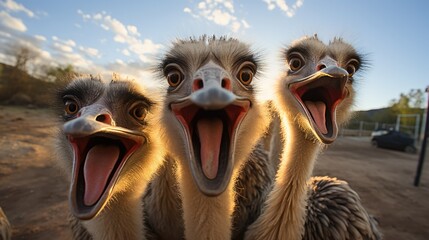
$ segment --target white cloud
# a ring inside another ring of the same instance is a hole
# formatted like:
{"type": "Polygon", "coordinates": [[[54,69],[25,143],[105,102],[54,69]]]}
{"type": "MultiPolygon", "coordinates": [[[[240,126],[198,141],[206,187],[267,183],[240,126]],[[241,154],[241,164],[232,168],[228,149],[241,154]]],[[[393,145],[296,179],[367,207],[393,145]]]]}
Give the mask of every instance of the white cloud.
{"type": "Polygon", "coordinates": [[[44,50],[40,50],[40,55],[42,58],[49,59],[51,58],[51,54],[48,52],[44,50]]]}
{"type": "Polygon", "coordinates": [[[140,36],[140,32],[139,34],[137,27],[132,25],[128,25],[127,28],[127,29],[130,33],[130,34],[138,36],[140,36]]]}
{"type": "Polygon", "coordinates": [[[234,6],[232,2],[233,1],[224,1],[223,3],[226,8],[230,10],[230,12],[234,13],[234,6]]]}
{"type": "Polygon", "coordinates": [[[143,62],[149,62],[153,61],[153,56],[164,46],[155,43],[149,39],[144,39],[143,41],[139,38],[140,36],[137,26],[131,25],[126,25],[109,15],[104,12],[98,13],[93,15],[88,18],[84,17],[87,15],[81,11],[77,12],[85,19],[91,19],[101,27],[107,31],[110,31],[114,34],[113,39],[116,42],[127,45],[127,50],[129,55],[134,54],[143,62]]]}
{"type": "MultiPolygon", "coordinates": [[[[52,36],[52,44],[51,46],[54,51],[54,54],[65,58],[66,57],[71,56],[71,54],[77,54],[73,52],[76,45],[75,41],[71,40],[72,39],[66,40],[61,39],[56,36],[52,36]]],[[[71,60],[66,64],[71,64],[69,63],[75,64],[76,57],[73,57],[73,59],[56,59],[59,61],[63,61],[71,60]]]]}
{"type": "Polygon", "coordinates": [[[57,58],[60,62],[60,63],[64,65],[72,63],[75,67],[87,70],[87,69],[96,68],[95,64],[90,60],[85,58],[82,54],[73,53],[69,53],[65,52],[67,53],[60,53],[57,58]]]}
{"type": "Polygon", "coordinates": [[[221,26],[225,26],[230,28],[232,32],[238,32],[242,27],[246,28],[250,27],[248,23],[243,19],[239,19],[235,14],[234,4],[232,0],[202,0],[195,6],[193,10],[187,7],[182,10],[186,13],[189,13],[192,17],[197,18],[201,17],[209,21],[221,26]]]}
{"type": "Polygon", "coordinates": [[[135,51],[135,52],[143,54],[146,53],[154,54],[158,52],[158,50],[163,46],[159,44],[155,44],[152,40],[148,39],[144,39],[144,40],[142,43],[140,40],[136,41],[130,45],[130,49],[135,51]]]}
{"type": "Polygon", "coordinates": [[[56,57],[56,61],[59,61],[60,64],[73,64],[74,66],[83,67],[87,64],[89,64],[88,66],[94,65],[89,58],[100,58],[101,56],[99,50],[94,48],[81,46],[77,46],[76,41],[69,39],[67,40],[61,39],[56,36],[52,36],[52,44],[51,46],[54,51],[53,53],[56,57]]]}
{"type": "Polygon", "coordinates": [[[268,4],[267,8],[269,9],[267,10],[271,10],[270,11],[275,9],[276,5],[272,3],[266,3],[268,4]]]}
{"type": "Polygon", "coordinates": [[[82,46],[78,46],[80,47],[78,49],[84,54],[90,57],[93,57],[100,58],[101,56],[98,49],[88,47],[86,48],[82,46]]]}
{"type": "Polygon", "coordinates": [[[121,43],[125,43],[126,42],[125,38],[121,35],[118,35],[114,36],[114,41],[121,43]]]}
{"type": "Polygon", "coordinates": [[[77,12],[80,16],[81,15],[84,20],[88,20],[92,18],[91,17],[89,14],[84,14],[82,10],[78,9],[77,12]]]}
{"type": "Polygon", "coordinates": [[[61,39],[56,36],[52,36],[52,40],[54,41],[70,47],[75,47],[76,45],[76,43],[72,40],[68,39],[70,40],[65,40],[61,39]]]}
{"type": "Polygon", "coordinates": [[[247,21],[243,19],[241,22],[243,25],[243,27],[247,29],[248,28],[250,28],[250,26],[247,21]]]}
{"type": "MultiPolygon", "coordinates": [[[[108,15],[104,17],[104,24],[108,26],[113,31],[119,35],[125,36],[128,35],[128,32],[125,26],[121,22],[116,19],[112,18],[112,17],[108,15]]],[[[97,20],[96,18],[95,20],[97,20]]]]}
{"type": "Polygon", "coordinates": [[[211,16],[213,20],[213,22],[219,25],[224,25],[222,26],[228,25],[233,19],[234,21],[234,17],[227,12],[224,12],[218,9],[217,9],[213,11],[211,16]]]}
{"type": "Polygon", "coordinates": [[[124,79],[134,79],[137,83],[144,84],[144,88],[152,88],[155,90],[159,86],[157,82],[151,81],[154,77],[152,72],[146,66],[141,64],[141,62],[131,61],[126,62],[120,59],[116,59],[115,61],[111,63],[104,66],[105,72],[106,76],[109,77],[108,75],[112,76],[112,73],[118,73],[124,79]]]}
{"type": "Polygon", "coordinates": [[[46,41],[47,40],[46,37],[39,35],[35,35],[34,37],[38,40],[42,41],[46,41]]]}
{"type": "Polygon", "coordinates": [[[296,0],[296,1],[291,7],[284,1],[286,0],[263,0],[267,5],[268,10],[273,10],[277,7],[282,11],[289,17],[293,17],[295,14],[297,9],[301,7],[302,7],[304,0],[296,0]]]}
{"type": "Polygon", "coordinates": [[[123,55],[128,56],[130,56],[130,52],[126,49],[124,49],[121,51],[123,55]]]}
{"type": "Polygon", "coordinates": [[[61,52],[69,53],[73,52],[73,48],[64,44],[62,44],[58,42],[54,42],[53,45],[54,49],[61,52]]]}
{"type": "Polygon", "coordinates": [[[289,11],[289,7],[284,0],[276,0],[275,2],[280,9],[285,12],[288,12],[289,11]]]}
{"type": "Polygon", "coordinates": [[[66,43],[64,44],[68,44],[67,45],[72,47],[76,46],[76,43],[72,40],[68,40],[64,42],[66,43]]]}
{"type": "Polygon", "coordinates": [[[108,31],[110,28],[107,26],[103,24],[100,24],[100,28],[101,26],[104,30],[108,31]]]}
{"type": "Polygon", "coordinates": [[[96,57],[100,57],[99,52],[97,49],[93,48],[86,48],[87,53],[92,56],[96,57]]]}
{"type": "Polygon", "coordinates": [[[3,37],[7,38],[11,38],[13,36],[11,34],[6,32],[0,31],[0,36],[3,37]]]}
{"type": "Polygon", "coordinates": [[[241,23],[237,21],[234,21],[231,26],[232,31],[234,32],[238,32],[238,31],[241,27],[241,23]]]}
{"type": "Polygon", "coordinates": [[[187,7],[186,6],[183,10],[183,12],[190,14],[191,16],[195,18],[198,18],[201,17],[193,13],[191,9],[187,7]]]}
{"type": "Polygon", "coordinates": [[[206,7],[206,3],[205,2],[201,2],[198,4],[198,8],[201,9],[205,9],[206,7]]]}
{"type": "Polygon", "coordinates": [[[1,12],[0,13],[0,21],[2,25],[10,29],[15,30],[20,32],[24,32],[28,29],[27,28],[21,19],[20,19],[13,17],[8,13],[4,11],[3,11],[1,12]]]}
{"type": "Polygon", "coordinates": [[[7,10],[15,12],[21,12],[21,11],[25,13],[30,17],[34,17],[35,15],[34,13],[25,7],[21,4],[17,3],[12,0],[7,0],[3,2],[2,0],[0,3],[0,5],[7,9],[7,10]]]}
{"type": "Polygon", "coordinates": [[[103,14],[98,13],[100,14],[96,14],[92,17],[96,20],[101,20],[103,16],[101,15],[103,14]]]}

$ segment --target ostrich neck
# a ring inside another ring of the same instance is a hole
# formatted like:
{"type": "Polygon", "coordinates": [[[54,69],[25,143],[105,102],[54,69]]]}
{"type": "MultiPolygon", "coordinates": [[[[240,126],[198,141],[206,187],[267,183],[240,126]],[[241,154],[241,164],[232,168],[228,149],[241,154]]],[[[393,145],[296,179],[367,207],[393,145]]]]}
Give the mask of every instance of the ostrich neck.
{"type": "Polygon", "coordinates": [[[194,182],[190,172],[186,170],[187,166],[183,166],[179,175],[179,185],[181,189],[184,210],[185,234],[185,239],[231,239],[231,231],[232,221],[231,217],[233,213],[234,206],[233,189],[233,180],[224,192],[218,196],[214,197],[207,196],[200,192],[194,182]]]}
{"type": "Polygon", "coordinates": [[[128,239],[132,240],[139,239],[144,239],[144,232],[142,211],[141,194],[135,193],[130,194],[129,192],[125,194],[117,194],[110,199],[110,201],[101,213],[93,219],[83,222],[84,225],[92,235],[94,240],[102,239],[106,240],[123,239],[128,239]]]}
{"type": "Polygon", "coordinates": [[[310,178],[317,155],[321,149],[321,145],[313,140],[306,138],[307,133],[304,133],[294,121],[282,120],[283,129],[286,133],[285,148],[281,158],[280,166],[276,176],[276,180],[273,189],[269,195],[263,212],[256,222],[250,226],[245,239],[280,239],[297,240],[302,239],[305,221],[305,210],[307,195],[307,190],[306,181],[310,178]]]}
{"type": "MultiPolygon", "coordinates": [[[[283,186],[287,187],[292,186],[305,186],[306,181],[310,178],[316,158],[321,149],[321,144],[315,140],[307,138],[308,133],[303,132],[295,122],[291,121],[283,121],[284,129],[286,129],[286,133],[285,150],[282,155],[279,169],[276,178],[276,186],[283,186]]],[[[305,187],[301,188],[305,191],[305,187]]],[[[296,188],[297,191],[300,188],[296,188]]]]}

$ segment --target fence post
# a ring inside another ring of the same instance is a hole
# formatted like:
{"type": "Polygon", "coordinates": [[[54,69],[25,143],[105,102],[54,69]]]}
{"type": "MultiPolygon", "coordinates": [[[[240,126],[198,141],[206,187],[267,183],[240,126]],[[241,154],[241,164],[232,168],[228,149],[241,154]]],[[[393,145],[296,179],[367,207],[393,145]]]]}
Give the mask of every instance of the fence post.
{"type": "Polygon", "coordinates": [[[360,121],[359,133],[359,137],[363,136],[362,135],[363,125],[363,121],[360,121]]]}
{"type": "Polygon", "coordinates": [[[420,116],[418,113],[416,116],[416,123],[414,131],[414,138],[416,142],[419,142],[419,128],[420,120],[420,116]]]}
{"type": "Polygon", "coordinates": [[[395,125],[395,130],[398,131],[400,130],[400,119],[401,117],[398,113],[397,117],[396,126],[395,125]]]}
{"type": "Polygon", "coordinates": [[[422,124],[421,123],[420,134],[420,141],[422,141],[424,137],[424,128],[426,124],[427,115],[426,114],[428,113],[424,112],[426,113],[423,113],[422,124]]]}

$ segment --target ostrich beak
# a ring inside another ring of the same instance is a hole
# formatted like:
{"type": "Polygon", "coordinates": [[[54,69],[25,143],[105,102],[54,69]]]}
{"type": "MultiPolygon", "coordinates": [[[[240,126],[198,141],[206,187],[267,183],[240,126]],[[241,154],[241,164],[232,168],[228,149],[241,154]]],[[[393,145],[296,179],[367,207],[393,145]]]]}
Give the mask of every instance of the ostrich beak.
{"type": "Polygon", "coordinates": [[[115,186],[119,179],[122,171],[128,160],[141,146],[147,142],[147,138],[140,132],[134,131],[116,126],[111,114],[101,105],[95,104],[82,109],[76,118],[65,123],[63,127],[63,131],[66,135],[72,147],[74,156],[72,176],[70,188],[69,201],[73,213],[78,219],[86,220],[94,218],[104,207],[108,202],[111,196],[115,186]]]}
{"type": "Polygon", "coordinates": [[[171,109],[183,128],[187,141],[187,150],[190,169],[195,182],[200,191],[209,196],[217,196],[224,192],[231,181],[235,157],[236,136],[242,122],[251,106],[251,100],[239,97],[233,93],[229,82],[225,83],[229,78],[224,69],[210,62],[195,73],[193,85],[192,94],[184,98],[169,104],[171,109]]]}
{"type": "Polygon", "coordinates": [[[342,68],[334,66],[329,66],[307,77],[293,81],[288,84],[289,89],[308,119],[313,131],[319,140],[325,144],[330,144],[336,139],[338,132],[338,128],[336,120],[336,108],[347,96],[348,92],[345,86],[348,80],[348,72],[342,68]]]}

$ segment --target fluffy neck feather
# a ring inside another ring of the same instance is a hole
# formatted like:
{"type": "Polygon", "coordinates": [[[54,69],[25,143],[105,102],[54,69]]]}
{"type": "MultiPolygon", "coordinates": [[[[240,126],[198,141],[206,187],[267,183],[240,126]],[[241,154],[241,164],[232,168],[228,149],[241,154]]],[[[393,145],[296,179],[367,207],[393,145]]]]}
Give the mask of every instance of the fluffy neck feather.
{"type": "Polygon", "coordinates": [[[126,239],[135,240],[140,239],[144,239],[144,235],[141,197],[141,193],[133,192],[131,195],[129,192],[125,194],[117,194],[114,199],[111,199],[110,202],[100,214],[93,219],[88,221],[83,221],[84,226],[86,227],[91,234],[94,240],[103,239],[103,240],[126,239]]]}
{"type": "Polygon", "coordinates": [[[297,240],[302,239],[304,229],[307,193],[306,182],[310,178],[317,155],[321,148],[320,144],[312,140],[307,139],[305,134],[300,128],[296,122],[283,117],[282,121],[283,129],[286,133],[285,150],[282,155],[279,169],[277,173],[275,184],[272,191],[269,195],[263,212],[256,222],[250,226],[246,236],[247,239],[280,239],[297,240]]]}
{"type": "Polygon", "coordinates": [[[231,228],[232,222],[231,217],[233,213],[234,206],[233,189],[233,180],[228,186],[226,190],[221,195],[214,197],[209,197],[200,192],[194,182],[190,172],[187,167],[183,167],[179,165],[179,185],[181,190],[184,210],[185,234],[185,239],[231,239],[231,228]]]}

